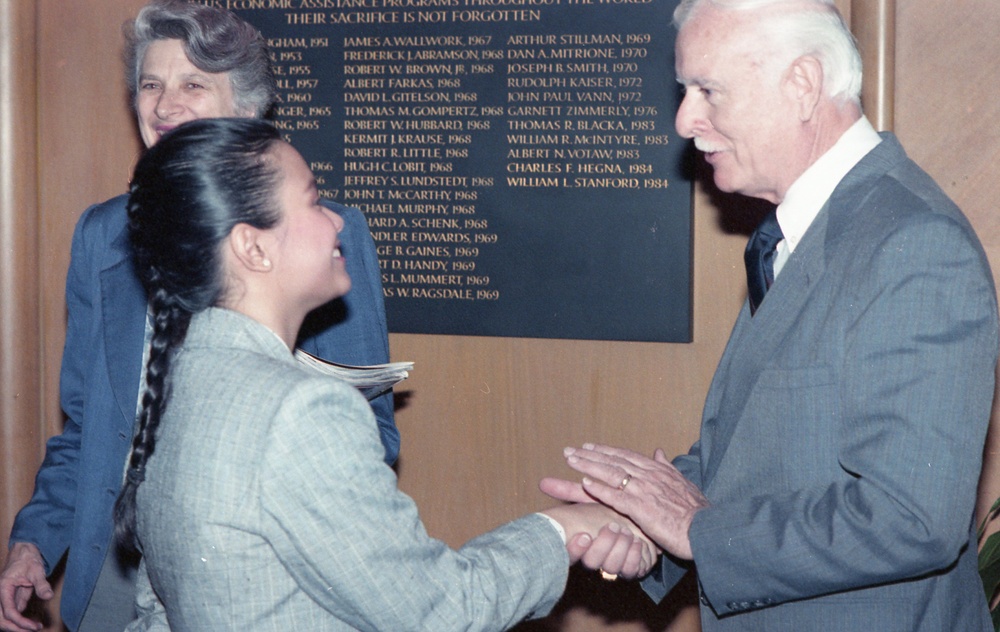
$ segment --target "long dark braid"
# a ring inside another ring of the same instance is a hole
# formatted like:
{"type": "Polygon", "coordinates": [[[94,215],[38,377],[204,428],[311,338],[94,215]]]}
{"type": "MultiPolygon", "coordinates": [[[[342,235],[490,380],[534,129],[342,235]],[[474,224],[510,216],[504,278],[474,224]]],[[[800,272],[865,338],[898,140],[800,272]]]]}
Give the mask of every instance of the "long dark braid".
{"type": "Polygon", "coordinates": [[[165,136],[144,155],[135,168],[128,205],[129,229],[135,267],[148,296],[152,323],[151,345],[145,375],[146,383],[123,487],[115,505],[116,541],[127,550],[137,550],[136,525],[136,493],[145,476],[146,465],[155,448],[157,430],[166,409],[170,390],[169,374],[173,357],[184,340],[193,315],[219,303],[224,291],[221,245],[236,224],[243,223],[266,230],[281,219],[274,192],[279,170],[267,154],[281,137],[269,123],[252,119],[205,119],[185,124],[165,136]]]}
{"type": "Polygon", "coordinates": [[[146,383],[137,420],[137,431],[134,437],[124,485],[115,506],[116,537],[125,548],[136,547],[135,528],[135,497],[139,484],[145,479],[145,465],[155,448],[155,435],[168,401],[168,386],[167,377],[174,351],[184,340],[192,314],[174,303],[166,291],[158,290],[150,296],[150,306],[153,315],[149,357],[146,369],[146,383]]]}

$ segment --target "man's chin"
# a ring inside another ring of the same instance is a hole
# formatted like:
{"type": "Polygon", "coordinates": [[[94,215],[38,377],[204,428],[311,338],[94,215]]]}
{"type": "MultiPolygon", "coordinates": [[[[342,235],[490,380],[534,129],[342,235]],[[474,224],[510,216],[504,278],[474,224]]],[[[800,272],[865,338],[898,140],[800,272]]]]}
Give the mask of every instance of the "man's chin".
{"type": "Polygon", "coordinates": [[[727,193],[738,193],[738,186],[729,178],[727,178],[725,173],[721,173],[717,170],[715,170],[713,176],[713,182],[718,190],[727,193]]]}

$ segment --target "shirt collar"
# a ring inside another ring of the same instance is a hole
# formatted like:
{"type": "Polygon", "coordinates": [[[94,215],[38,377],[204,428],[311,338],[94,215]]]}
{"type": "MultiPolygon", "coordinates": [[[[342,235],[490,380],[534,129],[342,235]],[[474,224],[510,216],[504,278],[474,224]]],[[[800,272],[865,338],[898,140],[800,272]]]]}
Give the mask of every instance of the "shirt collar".
{"type": "Polygon", "coordinates": [[[881,138],[863,115],[838,139],[836,143],[803,173],[789,188],[783,200],[777,207],[776,214],[789,254],[793,251],[840,181],[862,158],[881,142],[881,138]]]}

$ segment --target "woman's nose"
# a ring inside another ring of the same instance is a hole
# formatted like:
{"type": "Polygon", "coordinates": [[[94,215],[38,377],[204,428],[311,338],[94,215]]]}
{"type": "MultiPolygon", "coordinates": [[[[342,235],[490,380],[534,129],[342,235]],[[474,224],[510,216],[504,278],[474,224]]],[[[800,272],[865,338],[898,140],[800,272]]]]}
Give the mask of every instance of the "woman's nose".
{"type": "Polygon", "coordinates": [[[344,220],[339,214],[327,207],[323,207],[331,221],[334,225],[338,233],[342,232],[344,225],[344,220]]]}
{"type": "Polygon", "coordinates": [[[169,119],[173,115],[177,113],[181,108],[181,104],[178,95],[174,91],[165,89],[160,95],[156,102],[155,112],[158,117],[165,120],[169,119]]]}

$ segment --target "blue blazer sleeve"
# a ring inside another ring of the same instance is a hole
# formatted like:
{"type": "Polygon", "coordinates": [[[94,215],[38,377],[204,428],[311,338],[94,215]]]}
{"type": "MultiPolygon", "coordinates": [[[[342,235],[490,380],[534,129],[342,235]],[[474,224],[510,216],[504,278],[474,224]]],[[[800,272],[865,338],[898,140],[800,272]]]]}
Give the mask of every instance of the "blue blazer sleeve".
{"type": "Polygon", "coordinates": [[[66,283],[68,322],[60,378],[60,399],[65,418],[63,432],[49,440],[44,461],[37,475],[34,495],[16,518],[10,540],[35,543],[50,570],[68,550],[60,609],[64,623],[75,630],[89,599],[111,541],[112,509],[122,478],[123,467],[131,438],[139,387],[146,306],[145,295],[133,269],[127,239],[124,194],[88,209],[77,224],[72,243],[72,257],[66,283]]]}
{"type": "Polygon", "coordinates": [[[48,440],[44,460],[36,476],[34,492],[29,502],[17,515],[12,529],[10,541],[30,542],[38,547],[45,561],[47,573],[51,571],[69,547],[76,503],[79,457],[87,373],[92,370],[93,355],[87,351],[99,348],[99,329],[95,326],[99,321],[100,298],[98,272],[95,262],[93,231],[87,228],[96,221],[92,206],[77,224],[72,241],[71,260],[66,286],[68,325],[60,377],[61,404],[66,418],[63,432],[48,440]]]}
{"type": "MultiPolygon", "coordinates": [[[[361,210],[325,201],[327,206],[339,214],[344,219],[344,227],[340,235],[341,249],[346,261],[346,269],[352,280],[352,287],[348,294],[316,310],[306,322],[300,335],[299,346],[305,350],[324,359],[348,364],[363,365],[380,364],[390,361],[386,318],[379,265],[375,245],[361,210]]],[[[370,402],[376,417],[382,443],[385,449],[385,461],[391,465],[399,455],[400,437],[394,421],[393,397],[391,391],[370,402]]]]}

